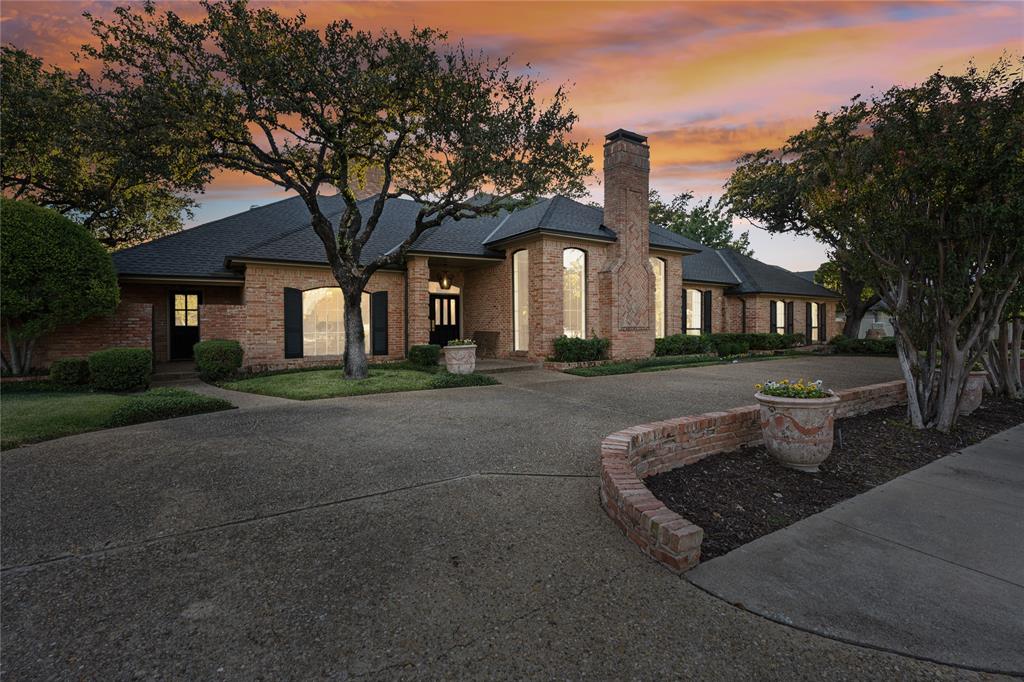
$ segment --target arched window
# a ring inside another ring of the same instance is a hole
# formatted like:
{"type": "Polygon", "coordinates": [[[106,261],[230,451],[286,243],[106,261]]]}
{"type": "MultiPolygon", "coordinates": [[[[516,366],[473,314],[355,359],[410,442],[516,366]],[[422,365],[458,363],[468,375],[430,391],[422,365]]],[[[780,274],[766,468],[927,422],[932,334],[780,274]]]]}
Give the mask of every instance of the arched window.
{"type": "Polygon", "coordinates": [[[654,288],[655,308],[654,312],[655,330],[655,338],[663,338],[665,335],[665,269],[666,265],[664,260],[660,258],[651,257],[650,262],[654,275],[654,288]]]}
{"type": "Polygon", "coordinates": [[[566,248],[563,252],[563,332],[566,337],[584,338],[586,334],[586,255],[584,251],[576,248],[566,248]]]}
{"type": "Polygon", "coordinates": [[[514,351],[525,351],[529,349],[529,256],[528,251],[523,250],[513,253],[513,300],[514,316],[513,323],[514,351]]]}
{"type": "MultiPolygon", "coordinates": [[[[345,350],[344,301],[341,289],[333,286],[302,291],[303,331],[303,356],[343,355],[345,350]]],[[[370,294],[364,291],[361,297],[361,307],[365,349],[368,354],[371,348],[370,329],[370,294]]]]}

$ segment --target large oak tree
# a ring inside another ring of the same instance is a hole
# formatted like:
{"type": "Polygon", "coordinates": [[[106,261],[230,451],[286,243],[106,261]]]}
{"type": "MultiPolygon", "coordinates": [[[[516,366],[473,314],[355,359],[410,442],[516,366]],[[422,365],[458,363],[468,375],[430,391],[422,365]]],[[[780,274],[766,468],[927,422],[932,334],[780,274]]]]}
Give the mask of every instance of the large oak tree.
{"type": "Polygon", "coordinates": [[[96,43],[85,52],[103,64],[102,83],[147,103],[146,118],[170,132],[176,143],[201,152],[208,166],[246,172],[293,192],[302,199],[344,299],[346,345],[345,376],[358,379],[367,375],[360,305],[361,292],[377,269],[404,264],[405,253],[424,231],[444,223],[510,208],[549,192],[580,195],[592,161],[582,145],[569,137],[578,116],[567,106],[565,89],[557,87],[545,101],[538,96],[538,80],[513,72],[506,59],[493,60],[446,42],[445,34],[421,27],[406,33],[356,31],[348,21],[335,21],[319,31],[307,25],[304,15],[286,16],[267,8],[254,9],[241,0],[203,2],[206,17],[193,22],[170,12],[158,13],[153,5],[118,9],[111,20],[91,19],[96,43]],[[421,206],[405,240],[383,255],[364,260],[363,251],[382,214],[387,199],[412,198],[421,206]],[[357,203],[355,190],[368,168],[378,171],[381,191],[371,203],[357,203]],[[334,221],[324,214],[316,197],[326,191],[339,192],[347,208],[334,221]]]}

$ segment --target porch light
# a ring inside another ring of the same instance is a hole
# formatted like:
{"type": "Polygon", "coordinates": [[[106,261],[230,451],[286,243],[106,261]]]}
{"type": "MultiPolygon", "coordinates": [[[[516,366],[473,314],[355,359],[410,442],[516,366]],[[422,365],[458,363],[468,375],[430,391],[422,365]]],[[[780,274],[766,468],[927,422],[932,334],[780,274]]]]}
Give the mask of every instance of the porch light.
{"type": "Polygon", "coordinates": [[[443,290],[447,290],[451,288],[452,283],[450,274],[447,272],[442,272],[439,283],[440,288],[443,290]]]}

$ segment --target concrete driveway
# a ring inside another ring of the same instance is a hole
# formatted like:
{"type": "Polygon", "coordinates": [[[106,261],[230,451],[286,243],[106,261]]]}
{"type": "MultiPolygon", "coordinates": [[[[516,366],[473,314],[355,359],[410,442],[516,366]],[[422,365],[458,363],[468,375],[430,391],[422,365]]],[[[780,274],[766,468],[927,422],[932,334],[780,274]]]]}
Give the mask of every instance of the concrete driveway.
{"type": "Polygon", "coordinates": [[[970,673],[853,646],[797,631],[734,608],[672,575],[638,553],[601,512],[597,503],[596,458],[600,437],[630,424],[751,403],[752,384],[768,376],[818,376],[837,388],[889,380],[899,373],[893,360],[865,358],[803,358],[590,379],[538,371],[504,374],[500,386],[340,399],[251,408],[76,436],[10,451],[2,455],[2,672],[8,679],[161,677],[166,678],[454,677],[458,678],[699,677],[706,679],[859,677],[971,677],[970,673]]]}

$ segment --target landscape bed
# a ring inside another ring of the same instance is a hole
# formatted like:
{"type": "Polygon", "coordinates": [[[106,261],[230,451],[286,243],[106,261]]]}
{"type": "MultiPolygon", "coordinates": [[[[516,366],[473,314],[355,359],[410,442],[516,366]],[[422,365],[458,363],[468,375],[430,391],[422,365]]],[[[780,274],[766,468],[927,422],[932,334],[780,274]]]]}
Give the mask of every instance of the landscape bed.
{"type": "Polygon", "coordinates": [[[904,406],[893,406],[836,421],[835,448],[816,475],[783,468],[761,445],[709,456],[694,463],[648,477],[643,481],[654,496],[670,509],[704,530],[700,551],[701,560],[710,559],[798,521],[1003,430],[1024,423],[1024,402],[990,397],[972,415],[959,418],[954,433],[945,434],[932,430],[919,431],[907,426],[904,406]]]}

